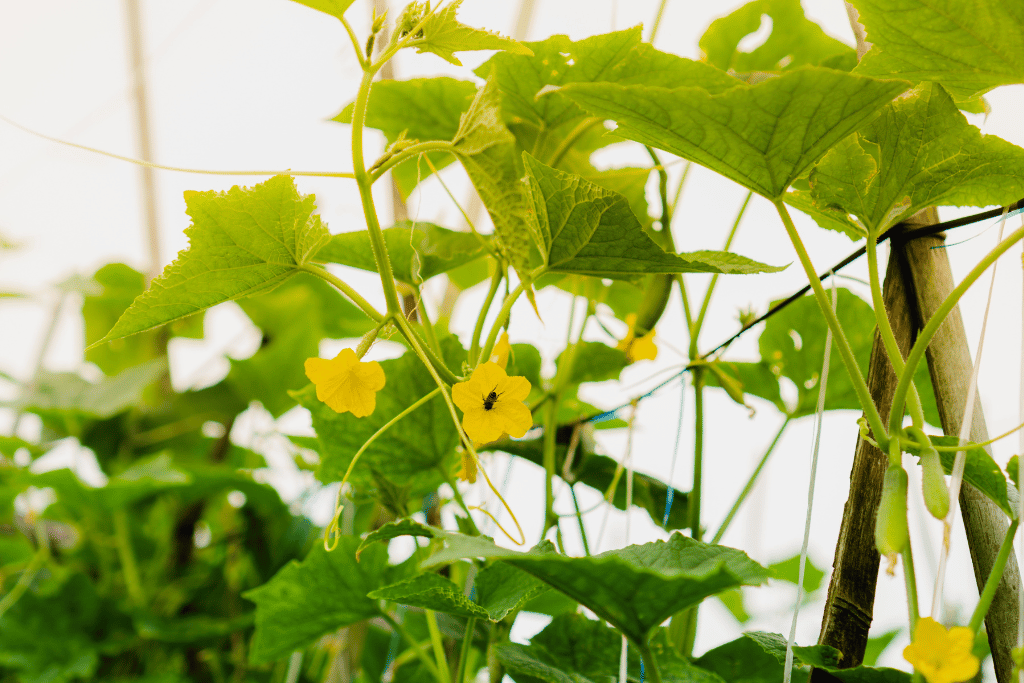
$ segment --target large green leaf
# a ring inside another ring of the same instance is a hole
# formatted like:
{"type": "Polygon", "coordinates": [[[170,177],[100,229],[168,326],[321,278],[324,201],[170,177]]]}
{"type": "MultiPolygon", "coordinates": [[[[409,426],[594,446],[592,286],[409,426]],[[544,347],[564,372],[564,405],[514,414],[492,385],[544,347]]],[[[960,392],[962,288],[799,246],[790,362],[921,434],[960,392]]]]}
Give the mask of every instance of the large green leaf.
{"type": "Polygon", "coordinates": [[[528,192],[533,210],[528,217],[531,233],[550,271],[613,278],[628,278],[647,273],[672,273],[691,272],[736,273],[776,272],[782,268],[770,266],[727,252],[703,251],[680,254],[668,253],[658,246],[643,229],[622,195],[595,185],[580,177],[550,168],[524,153],[528,184],[528,192]]]}
{"type": "Polygon", "coordinates": [[[267,583],[242,595],[256,604],[256,628],[250,653],[251,660],[256,663],[272,661],[306,645],[325,633],[379,615],[379,602],[366,595],[382,585],[387,564],[387,549],[381,546],[374,546],[364,550],[359,561],[354,558],[359,541],[357,537],[344,536],[339,539],[339,545],[331,552],[326,552],[321,544],[317,544],[301,563],[293,561],[283,568],[267,583]]]}
{"type": "MultiPolygon", "coordinates": [[[[453,0],[448,5],[429,16],[423,24],[415,39],[408,45],[417,48],[420,53],[429,52],[439,56],[454,65],[461,66],[461,62],[454,56],[454,52],[463,51],[492,50],[504,50],[519,54],[531,54],[529,48],[514,40],[489,31],[473,28],[459,22],[455,17],[462,0],[453,0]]],[[[416,6],[422,3],[413,3],[415,14],[416,6]]],[[[404,16],[402,21],[408,21],[404,16]]]]}
{"type": "Polygon", "coordinates": [[[463,618],[489,619],[489,615],[485,609],[468,598],[456,584],[446,578],[433,573],[425,573],[404,581],[372,591],[367,597],[384,600],[446,613],[463,618]]]}
{"type": "MultiPolygon", "coordinates": [[[[709,651],[694,661],[695,665],[717,674],[730,683],[777,683],[782,677],[787,642],[781,635],[759,632],[748,632],[739,638],[709,651]]],[[[794,646],[794,663],[797,668],[794,672],[793,681],[807,681],[808,671],[798,669],[803,666],[832,667],[838,662],[839,653],[835,649],[824,646],[794,646]]]]}
{"type": "MultiPolygon", "coordinates": [[[[458,435],[443,397],[436,396],[388,429],[368,447],[348,480],[358,487],[368,487],[373,483],[371,468],[398,485],[413,484],[415,491],[425,493],[445,480],[440,470],[452,467],[458,435]]],[[[314,385],[293,393],[299,403],[310,410],[321,448],[322,458],[316,476],[323,482],[340,481],[357,450],[386,423],[436,387],[432,377],[414,353],[407,353],[400,358],[380,362],[386,377],[385,387],[376,394],[376,409],[369,417],[357,418],[350,413],[339,414],[317,399],[314,385]]],[[[465,353],[451,337],[442,344],[449,367],[460,367],[465,353]]]]}
{"type": "Polygon", "coordinates": [[[521,553],[500,548],[483,539],[452,534],[446,536],[447,549],[434,555],[422,564],[428,566],[463,557],[490,556],[519,568],[581,603],[616,627],[635,643],[644,643],[653,628],[678,611],[697,604],[707,597],[741,585],[761,585],[770,573],[741,551],[721,546],[705,544],[676,533],[669,540],[629,546],[590,557],[569,557],[551,554],[521,553]]]}
{"type": "Polygon", "coordinates": [[[730,14],[713,21],[698,43],[707,62],[723,70],[743,73],[788,70],[808,65],[838,68],[849,71],[857,64],[856,50],[825,33],[819,25],[807,19],[799,0],[755,0],[744,5],[730,14]],[[739,44],[745,37],[757,31],[766,17],[771,20],[771,33],[761,45],[749,52],[740,51],[739,44]]]}
{"type": "Polygon", "coordinates": [[[185,317],[222,302],[269,291],[294,274],[311,259],[330,237],[318,216],[314,216],[315,197],[299,195],[291,178],[281,174],[251,188],[232,187],[228,192],[185,192],[187,211],[193,222],[186,230],[190,244],[134,302],[105,337],[93,345],[121,338],[185,317]]]}
{"type": "MultiPolygon", "coordinates": [[[[1011,518],[1015,518],[1018,513],[1016,498],[1018,494],[1016,490],[1011,488],[1002,470],[983,446],[967,449],[963,479],[992,500],[1011,518]]],[[[959,444],[958,438],[953,436],[929,435],[932,443],[937,446],[954,446],[959,444]]],[[[940,459],[946,474],[951,474],[955,456],[954,452],[940,451],[940,459]]],[[[920,457],[919,450],[915,448],[907,448],[908,452],[920,457]]]]}
{"type": "MultiPolygon", "coordinates": [[[[628,364],[625,352],[621,350],[600,342],[581,342],[576,349],[573,359],[572,370],[567,379],[568,384],[577,384],[585,382],[597,382],[618,379],[620,373],[628,364]]],[[[564,351],[556,360],[556,367],[564,361],[564,351]]]]}
{"type": "Polygon", "coordinates": [[[899,98],[883,109],[880,117],[832,149],[812,171],[810,178],[814,200],[821,207],[838,209],[857,216],[868,228],[880,233],[901,219],[925,207],[938,205],[981,206],[1009,204],[1024,195],[1024,150],[995,136],[983,134],[968,122],[941,86],[925,83],[908,96],[899,98]]]}
{"type": "MultiPolygon", "coordinates": [[[[431,223],[403,221],[383,231],[395,278],[411,285],[416,285],[436,275],[458,267],[487,254],[487,250],[479,237],[471,233],[452,231],[431,223]]],[[[369,234],[365,231],[336,234],[317,254],[316,260],[338,263],[375,272],[377,268],[371,247],[369,234]]]]}
{"type": "MultiPolygon", "coordinates": [[[[394,143],[404,132],[407,140],[427,141],[452,139],[458,131],[461,116],[469,107],[477,91],[475,83],[447,77],[434,77],[403,80],[386,80],[373,83],[367,104],[364,125],[383,131],[388,144],[394,143]]],[[[427,177],[432,172],[427,164],[403,163],[393,169],[392,173],[403,196],[407,198],[420,180],[427,177]]],[[[444,152],[432,152],[427,155],[434,167],[440,169],[454,161],[452,155],[444,152]]],[[[350,125],[354,105],[350,103],[332,120],[350,125]]]]}
{"type": "Polygon", "coordinates": [[[666,88],[647,86],[625,86],[611,83],[571,84],[561,90],[588,111],[619,123],[615,134],[677,154],[707,167],[768,198],[779,199],[792,182],[803,173],[832,146],[868,121],[888,102],[905,90],[908,84],[900,81],[880,81],[810,66],[748,87],[741,85],[714,95],[699,87],[666,88]]]}
{"type": "MultiPolygon", "coordinates": [[[[539,680],[548,683],[585,683],[617,679],[620,661],[621,635],[603,623],[575,613],[558,615],[539,633],[532,638],[529,645],[503,643],[493,648],[497,658],[516,682],[539,680]]],[[[640,659],[635,649],[631,647],[628,651],[627,667],[628,681],[640,682],[640,659]]]]}
{"type": "Polygon", "coordinates": [[[1024,4],[999,0],[853,0],[861,22],[867,30],[867,40],[873,45],[856,70],[874,76],[899,78],[914,81],[936,81],[951,91],[958,100],[971,99],[997,86],[1024,82],[1024,4]]]}
{"type": "Polygon", "coordinates": [[[522,608],[524,604],[548,590],[544,584],[526,572],[504,563],[496,563],[479,570],[475,582],[475,601],[486,610],[491,620],[499,621],[515,610],[522,608]]]}

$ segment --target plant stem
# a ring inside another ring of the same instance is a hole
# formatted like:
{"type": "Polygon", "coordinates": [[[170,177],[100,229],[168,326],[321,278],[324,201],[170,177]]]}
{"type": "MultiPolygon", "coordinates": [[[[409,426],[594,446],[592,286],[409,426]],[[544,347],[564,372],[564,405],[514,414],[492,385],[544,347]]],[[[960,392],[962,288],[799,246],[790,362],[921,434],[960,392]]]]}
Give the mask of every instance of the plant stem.
{"type": "Polygon", "coordinates": [[[588,117],[579,122],[576,127],[565,136],[553,152],[549,160],[547,165],[556,169],[558,165],[579,139],[587,132],[594,127],[603,123],[603,119],[595,117],[588,117]]]}
{"type": "Polygon", "coordinates": [[[472,647],[472,639],[475,626],[477,620],[474,618],[469,618],[466,624],[466,628],[462,645],[458,667],[454,683],[472,683],[467,681],[468,669],[468,662],[472,647]]]}
{"type": "Polygon", "coordinates": [[[529,274],[529,282],[525,283],[521,282],[505,299],[496,319],[493,324],[481,354],[481,358],[489,358],[497,339],[498,333],[502,326],[506,323],[513,305],[518,298],[525,290],[529,283],[534,281],[545,271],[546,267],[542,265],[529,274]]]}
{"type": "Polygon", "coordinates": [[[437,623],[435,614],[433,610],[424,610],[438,672],[440,673],[439,680],[442,683],[452,683],[451,675],[446,656],[440,632],[437,623]]]}
{"type": "Polygon", "coordinates": [[[313,264],[303,264],[299,269],[326,281],[338,289],[364,312],[369,317],[376,323],[382,323],[385,317],[380,313],[368,302],[351,287],[324,268],[313,264]]]}
{"type": "Polygon", "coordinates": [[[903,409],[914,374],[923,357],[928,346],[949,314],[973,283],[1006,251],[1018,241],[1024,238],[1024,226],[1014,231],[987,254],[978,263],[939,306],[919,334],[908,355],[903,373],[901,374],[895,391],[889,420],[890,430],[895,423],[897,434],[902,420],[903,409]]]}
{"type": "Polygon", "coordinates": [[[480,535],[480,532],[473,519],[469,509],[464,500],[458,488],[457,483],[444,468],[439,466],[438,469],[442,476],[453,491],[453,495],[456,501],[465,513],[469,522],[471,529],[474,533],[471,535],[480,535]]]}
{"type": "Polygon", "coordinates": [[[146,604],[146,600],[139,574],[134,552],[131,545],[130,531],[126,511],[119,510],[113,514],[116,545],[128,594],[133,604],[137,607],[141,607],[146,604]]]}
{"type": "Polygon", "coordinates": [[[690,504],[690,514],[689,525],[692,538],[699,541],[701,537],[700,517],[702,477],[703,441],[703,407],[704,391],[703,368],[694,368],[692,378],[695,395],[694,463],[693,482],[689,498],[690,504]]]}
{"type": "Polygon", "coordinates": [[[479,353],[479,343],[485,321],[486,315],[490,308],[503,278],[503,270],[495,263],[495,271],[492,275],[491,281],[489,289],[475,325],[471,342],[469,354],[470,363],[478,364],[486,360],[479,353]]]}
{"type": "Polygon", "coordinates": [[[907,596],[908,608],[908,614],[910,622],[910,627],[909,631],[912,640],[914,634],[919,616],[918,595],[916,584],[916,576],[912,553],[911,544],[908,539],[907,545],[901,553],[902,558],[904,562],[904,573],[907,596]]]}
{"type": "MultiPolygon", "coordinates": [[[[691,328],[690,339],[690,359],[695,360],[698,356],[698,339],[712,296],[715,287],[720,274],[716,273],[712,276],[696,320],[691,328]]],[[[740,208],[722,250],[726,251],[730,248],[742,219],[753,195],[753,191],[749,191],[740,208]]]]}
{"type": "Polygon", "coordinates": [[[451,141],[427,141],[414,144],[393,155],[379,165],[372,168],[369,172],[370,179],[373,184],[392,168],[419,155],[434,152],[453,152],[453,145],[451,141]]]}
{"type": "Polygon", "coordinates": [[[675,278],[680,292],[685,318],[687,325],[687,330],[693,330],[693,320],[685,284],[682,274],[676,274],[675,278]]]}
{"type": "Polygon", "coordinates": [[[384,292],[388,312],[401,315],[402,310],[395,284],[395,280],[373,200],[372,189],[373,180],[366,170],[363,153],[363,130],[369,93],[376,70],[364,65],[364,73],[359,88],[352,115],[352,145],[353,171],[359,191],[371,246],[384,292]]]}
{"type": "Polygon", "coordinates": [[[662,20],[664,12],[666,8],[668,0],[661,0],[654,19],[651,26],[651,30],[647,40],[648,42],[653,44],[662,20]]]}
{"type": "Polygon", "coordinates": [[[571,492],[576,513],[575,515],[577,519],[580,531],[581,539],[586,557],[591,556],[586,532],[581,511],[575,491],[574,486],[570,484],[570,492],[571,492]]]}
{"type": "Polygon", "coordinates": [[[555,475],[556,434],[557,428],[558,396],[556,393],[545,407],[543,449],[543,464],[545,472],[544,520],[541,537],[542,539],[550,527],[555,525],[558,521],[553,512],[553,480],[555,475]]]}
{"type": "Polygon", "coordinates": [[[22,573],[14,587],[0,600],[0,620],[28,589],[38,572],[50,557],[50,545],[48,536],[46,532],[45,521],[37,520],[35,526],[38,549],[22,573]]]}
{"type": "Polygon", "coordinates": [[[440,683],[442,679],[437,667],[424,650],[422,644],[418,643],[406,629],[402,625],[388,613],[384,613],[383,617],[406,641],[419,658],[423,664],[433,676],[440,683]]]}
{"type": "Polygon", "coordinates": [[[863,375],[843,330],[829,302],[829,298],[817,276],[816,272],[804,245],[782,200],[775,200],[774,203],[811,286],[812,290],[827,323],[832,330],[834,341],[839,351],[852,384],[880,450],[887,451],[889,436],[871,396],[863,375]]]}
{"type": "MultiPolygon", "coordinates": [[[[885,307],[879,275],[877,248],[878,235],[873,231],[869,231],[866,243],[866,252],[868,264],[869,280],[872,302],[879,334],[885,351],[897,375],[903,372],[905,364],[887,314],[885,307]]],[[[913,423],[917,428],[924,425],[924,417],[920,397],[915,386],[911,385],[909,401],[913,423]]]]}
{"type": "Polygon", "coordinates": [[[636,645],[639,651],[644,665],[644,672],[646,679],[649,683],[661,683],[662,680],[659,666],[656,657],[647,644],[642,646],[636,645]]]}
{"type": "Polygon", "coordinates": [[[981,594],[976,608],[969,623],[969,627],[975,634],[979,632],[1002,578],[1004,569],[1012,550],[1013,539],[1020,523],[1020,518],[1012,520],[981,594]]]}
{"type": "Polygon", "coordinates": [[[724,535],[739,509],[754,487],[758,477],[792,418],[788,414],[756,467],[711,541],[711,544],[718,544],[724,535]]]}

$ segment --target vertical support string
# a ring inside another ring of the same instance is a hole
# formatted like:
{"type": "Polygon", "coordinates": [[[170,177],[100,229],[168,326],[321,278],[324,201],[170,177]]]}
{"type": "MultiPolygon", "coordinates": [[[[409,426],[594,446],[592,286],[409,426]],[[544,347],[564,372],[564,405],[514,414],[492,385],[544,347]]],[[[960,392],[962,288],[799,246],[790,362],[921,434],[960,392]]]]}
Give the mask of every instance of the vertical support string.
{"type": "MultiPolygon", "coordinates": [[[[789,637],[787,643],[784,670],[784,683],[790,683],[794,661],[794,647],[800,607],[804,597],[804,582],[810,534],[814,493],[828,377],[832,344],[831,328],[827,328],[826,337],[815,417],[814,431],[804,530],[798,570],[797,593],[789,637]]],[[[834,314],[837,306],[837,293],[835,276],[832,272],[832,297],[831,306],[834,314]]]]}
{"type": "MultiPolygon", "coordinates": [[[[958,511],[960,489],[962,485],[966,460],[966,451],[957,451],[951,475],[949,512],[943,524],[943,538],[939,556],[939,562],[933,594],[931,616],[935,619],[941,621],[944,581],[950,548],[951,529],[958,511]]],[[[969,440],[973,423],[975,403],[977,394],[977,382],[992,298],[998,260],[992,264],[990,284],[971,376],[969,381],[963,420],[960,427],[958,444],[962,445],[969,440]]],[[[1008,209],[1006,206],[1001,217],[997,243],[1002,241],[1008,209]]]]}
{"type": "MultiPolygon", "coordinates": [[[[1019,404],[1019,422],[1024,424],[1024,286],[1022,286],[1022,315],[1021,356],[1019,404]]],[[[1018,629],[1017,648],[1024,648],[1024,619],[1018,619],[1018,629]]],[[[1021,465],[1020,461],[1024,456],[1024,430],[1018,431],[1019,443],[1018,450],[1020,454],[1018,458],[1018,469],[1021,465]]],[[[1019,502],[1018,517],[1024,520],[1024,495],[1019,495],[1019,502]]],[[[1024,591],[1019,591],[1019,614],[1024,614],[1024,591]]],[[[1024,562],[1024,534],[1019,535],[1021,562],[1024,562]]],[[[1018,683],[1024,683],[1024,667],[1018,673],[1018,683]]],[[[1024,252],[1022,252],[1022,271],[1024,271],[1024,252]]],[[[1020,477],[1018,473],[1018,489],[1020,489],[1020,477]]],[[[1024,213],[1021,218],[1024,226],[1024,213]]]]}

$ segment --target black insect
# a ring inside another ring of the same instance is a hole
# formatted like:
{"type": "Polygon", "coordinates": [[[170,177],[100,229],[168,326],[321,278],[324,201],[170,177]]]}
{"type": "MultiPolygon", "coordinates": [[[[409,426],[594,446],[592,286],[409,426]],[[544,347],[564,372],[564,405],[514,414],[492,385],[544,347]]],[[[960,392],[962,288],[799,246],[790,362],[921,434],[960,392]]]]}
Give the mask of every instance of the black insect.
{"type": "Polygon", "coordinates": [[[489,411],[493,409],[495,403],[500,395],[496,391],[496,387],[485,397],[483,406],[485,410],[489,411]]]}

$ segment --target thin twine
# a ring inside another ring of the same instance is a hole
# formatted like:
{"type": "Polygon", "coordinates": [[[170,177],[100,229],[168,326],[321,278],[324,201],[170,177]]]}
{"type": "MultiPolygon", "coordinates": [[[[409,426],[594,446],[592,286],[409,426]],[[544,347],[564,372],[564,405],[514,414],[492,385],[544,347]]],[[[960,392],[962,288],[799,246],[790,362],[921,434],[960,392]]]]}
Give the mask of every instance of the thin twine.
{"type": "MultiPolygon", "coordinates": [[[[794,647],[800,607],[804,597],[804,583],[811,525],[813,503],[818,459],[831,352],[833,338],[831,328],[827,328],[825,346],[815,417],[815,431],[812,449],[810,474],[807,499],[807,507],[802,545],[799,563],[797,590],[797,598],[794,606],[792,623],[786,649],[784,673],[784,683],[790,683],[794,661],[794,647]]],[[[837,295],[836,280],[832,277],[832,310],[834,315],[837,305],[837,295]]]]}
{"type": "MultiPolygon", "coordinates": [[[[637,408],[635,404],[630,420],[630,428],[627,440],[627,450],[625,458],[626,474],[626,495],[625,510],[626,514],[625,533],[625,543],[628,547],[631,527],[631,518],[630,511],[632,506],[633,480],[632,448],[633,432],[632,428],[637,408]]],[[[619,678],[620,683],[627,683],[628,645],[627,637],[623,634],[621,647],[619,678]]],[[[612,504],[609,500],[609,509],[612,504]]]]}
{"type": "MultiPolygon", "coordinates": [[[[933,594],[931,617],[941,621],[941,611],[943,600],[944,581],[950,548],[951,527],[958,509],[959,495],[963,479],[966,460],[966,451],[958,451],[955,456],[951,479],[949,512],[944,521],[942,545],[939,556],[939,564],[933,594]]],[[[974,364],[969,382],[963,418],[959,433],[958,445],[962,445],[969,441],[974,415],[974,410],[977,394],[977,381],[984,344],[988,318],[993,294],[998,258],[992,265],[990,283],[974,364]]],[[[1003,209],[997,243],[1002,241],[1008,210],[1008,206],[1003,209]]]]}

